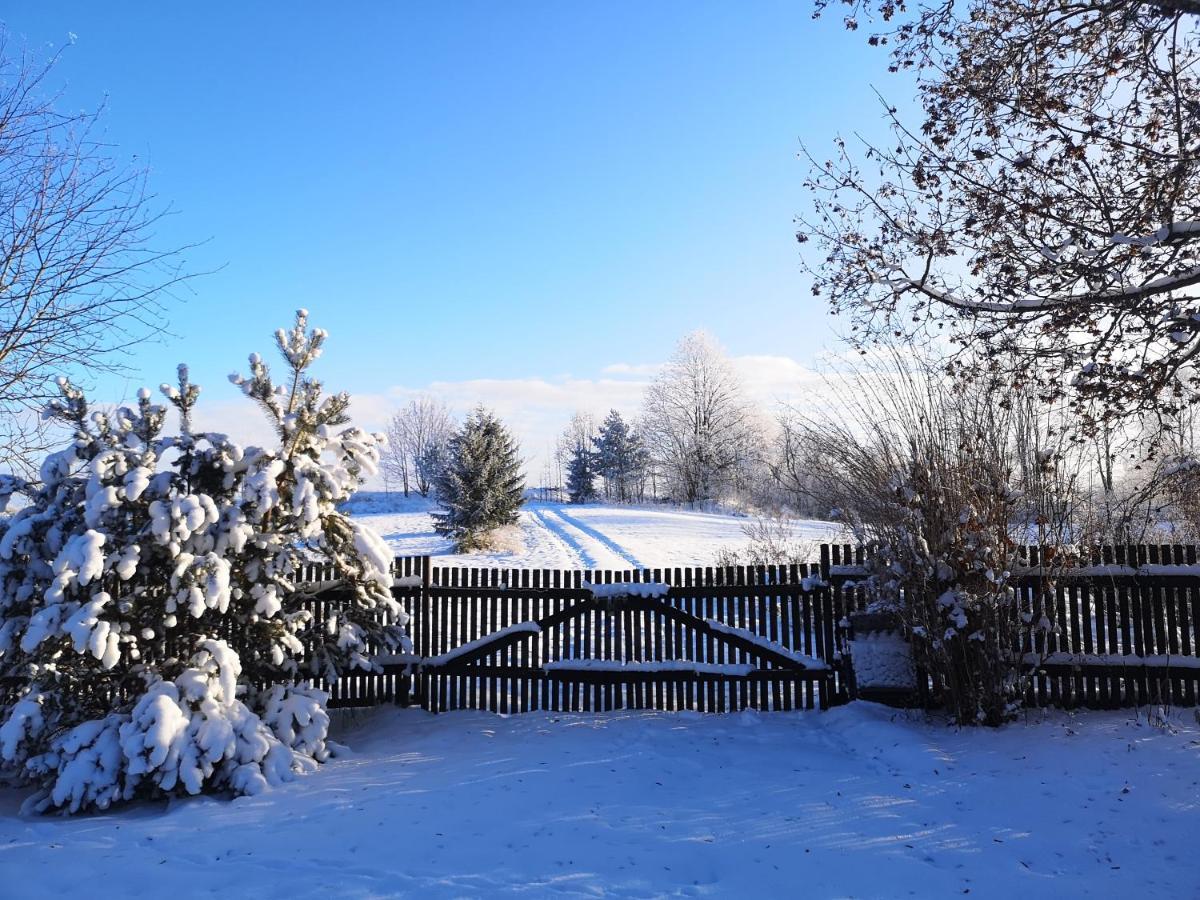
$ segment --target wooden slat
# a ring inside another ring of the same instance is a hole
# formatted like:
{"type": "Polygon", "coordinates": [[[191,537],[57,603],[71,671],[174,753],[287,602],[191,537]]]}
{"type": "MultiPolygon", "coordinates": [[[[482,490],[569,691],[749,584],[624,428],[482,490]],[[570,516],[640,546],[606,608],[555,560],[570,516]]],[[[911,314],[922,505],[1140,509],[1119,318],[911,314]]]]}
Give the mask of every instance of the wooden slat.
{"type": "MultiPolygon", "coordinates": [[[[1177,589],[1177,608],[1179,639],[1179,651],[1181,655],[1190,656],[1196,652],[1197,646],[1193,637],[1193,629],[1196,623],[1192,613],[1200,611],[1193,603],[1196,593],[1196,587],[1177,589]]],[[[1195,705],[1197,701],[1200,672],[1192,677],[1184,677],[1182,703],[1189,706],[1195,705]]],[[[1195,548],[1176,547],[1175,552],[1176,560],[1187,564],[1187,559],[1195,560],[1195,548]]]]}

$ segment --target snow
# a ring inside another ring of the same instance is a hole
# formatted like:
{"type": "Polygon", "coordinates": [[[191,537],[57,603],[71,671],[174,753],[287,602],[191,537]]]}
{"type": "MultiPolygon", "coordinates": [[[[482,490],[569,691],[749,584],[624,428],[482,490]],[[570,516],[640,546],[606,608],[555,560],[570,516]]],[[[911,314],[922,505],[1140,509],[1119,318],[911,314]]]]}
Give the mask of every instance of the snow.
{"type": "MultiPolygon", "coordinates": [[[[483,552],[454,556],[450,542],[434,533],[431,512],[437,505],[421,497],[389,498],[377,494],[355,499],[350,508],[351,514],[380,533],[397,556],[431,555],[435,565],[449,565],[565,569],[632,569],[662,567],[711,566],[721,549],[744,547],[750,541],[741,529],[752,520],[740,515],[700,512],[666,506],[599,504],[572,505],[531,501],[522,509],[518,528],[523,548],[520,552],[483,552]]],[[[817,543],[844,539],[844,533],[836,523],[808,520],[794,520],[791,527],[796,540],[813,542],[815,560],[817,543]]]]}
{"type": "MultiPolygon", "coordinates": [[[[1149,578],[1163,576],[1200,576],[1200,564],[1147,564],[1137,566],[1110,564],[1093,565],[1063,568],[1019,566],[1014,567],[1012,574],[1018,577],[1030,577],[1043,574],[1048,578],[1066,577],[1077,578],[1142,577],[1149,578]]],[[[858,565],[834,565],[830,567],[830,575],[866,577],[870,572],[866,567],[858,565]]]]}
{"type": "Polygon", "coordinates": [[[1165,225],[1149,235],[1131,236],[1121,233],[1113,234],[1111,240],[1113,244],[1147,247],[1175,238],[1186,238],[1194,234],[1200,233],[1200,222],[1183,220],[1165,225]]]}
{"type": "Polygon", "coordinates": [[[670,585],[662,583],[628,583],[594,584],[584,581],[581,586],[597,598],[641,597],[646,598],[658,598],[667,596],[670,590],[670,585]]]}
{"type": "Polygon", "coordinates": [[[1023,660],[1028,664],[1037,665],[1120,666],[1137,668],[1148,667],[1166,667],[1178,669],[1200,669],[1200,657],[1172,655],[1100,654],[1076,654],[1064,652],[1055,652],[1042,656],[1027,653],[1023,660]]]}
{"type": "Polygon", "coordinates": [[[1016,568],[1014,575],[1036,575],[1043,572],[1049,577],[1059,576],[1089,578],[1122,577],[1200,576],[1200,565],[1148,564],[1134,566],[1111,564],[1093,565],[1061,569],[1049,569],[1043,570],[1031,567],[1016,568]]]}
{"type": "Polygon", "coordinates": [[[386,709],[344,720],[336,736],[352,751],[277,789],[231,801],[207,797],[138,805],[85,817],[18,818],[19,792],[0,789],[0,880],[24,897],[77,896],[86,885],[112,896],[442,897],[485,896],[971,897],[994,898],[1061,896],[1179,898],[1200,896],[1193,835],[1200,787],[1200,729],[1189,717],[1169,728],[1151,726],[1128,712],[1049,713],[997,730],[956,728],[859,702],[833,711],[709,716],[689,713],[529,714],[506,718],[480,713],[433,714],[386,709]]]}
{"type": "Polygon", "coordinates": [[[855,678],[859,688],[913,688],[916,684],[916,676],[910,646],[898,632],[872,632],[859,634],[849,644],[855,678]]]}
{"type": "Polygon", "coordinates": [[[434,667],[444,665],[499,638],[513,634],[526,633],[540,633],[541,629],[537,623],[531,621],[516,623],[497,630],[472,641],[463,644],[437,656],[428,658],[422,661],[424,665],[434,667]]]}
{"type": "Polygon", "coordinates": [[[707,623],[713,630],[738,637],[755,645],[770,651],[776,655],[788,658],[807,669],[814,669],[821,670],[828,667],[823,660],[792,651],[767,638],[750,631],[730,626],[716,619],[706,619],[707,623]]]}
{"type": "Polygon", "coordinates": [[[642,673],[677,672],[692,672],[700,674],[726,675],[744,677],[756,671],[758,667],[747,664],[718,664],[681,660],[666,660],[647,662],[626,662],[618,660],[588,659],[564,659],[545,663],[542,668],[547,671],[596,671],[642,673]]]}

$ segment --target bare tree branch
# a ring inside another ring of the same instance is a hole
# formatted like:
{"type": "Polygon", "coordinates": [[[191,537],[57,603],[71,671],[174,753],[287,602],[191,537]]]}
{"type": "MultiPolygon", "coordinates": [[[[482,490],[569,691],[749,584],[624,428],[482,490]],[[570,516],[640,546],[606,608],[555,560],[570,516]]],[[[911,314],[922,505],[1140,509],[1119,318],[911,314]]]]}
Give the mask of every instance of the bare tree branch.
{"type": "Polygon", "coordinates": [[[869,42],[892,47],[892,69],[914,71],[922,114],[919,126],[906,124],[894,108],[883,104],[894,144],[836,141],[834,158],[821,161],[807,151],[812,211],[800,218],[799,240],[816,242],[821,257],[809,261],[815,291],[850,320],[852,339],[861,346],[900,335],[949,337],[958,346],[949,370],[1057,400],[1071,395],[1085,424],[1095,429],[1101,420],[1151,411],[1168,416],[1200,398],[1194,361],[1200,350],[1200,25],[1197,4],[1124,0],[1046,3],[1035,0],[943,2],[911,9],[902,3],[849,0],[845,22],[853,30],[869,18],[883,21],[869,42]]]}
{"type": "Polygon", "coordinates": [[[0,455],[19,467],[45,445],[38,413],[53,393],[53,378],[69,373],[76,381],[103,372],[122,371],[129,348],[162,333],[165,326],[163,300],[188,276],[181,271],[180,255],[185,248],[161,249],[152,246],[153,232],[165,214],[146,190],[146,170],[121,166],[98,137],[99,112],[60,114],[45,86],[58,57],[39,64],[27,53],[11,54],[5,34],[0,33],[0,455]]]}

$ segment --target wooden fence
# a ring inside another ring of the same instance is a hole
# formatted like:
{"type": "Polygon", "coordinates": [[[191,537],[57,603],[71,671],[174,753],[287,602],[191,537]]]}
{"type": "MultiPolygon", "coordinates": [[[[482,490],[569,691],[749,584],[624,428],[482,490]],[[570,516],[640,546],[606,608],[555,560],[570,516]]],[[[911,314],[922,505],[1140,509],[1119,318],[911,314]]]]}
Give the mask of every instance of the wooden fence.
{"type": "MultiPolygon", "coordinates": [[[[385,665],[383,674],[351,674],[331,687],[331,706],[362,706],[385,702],[416,703],[429,710],[482,709],[505,713],[535,710],[587,711],[630,708],[712,711],[826,708],[853,699],[853,676],[848,664],[849,614],[864,607],[862,549],[847,545],[823,545],[820,561],[809,565],[574,571],[432,566],[425,556],[396,559],[397,593],[409,609],[414,655],[385,665]],[[623,593],[606,585],[636,586],[623,593]]],[[[1027,703],[1044,706],[1110,708],[1151,704],[1196,705],[1200,697],[1200,573],[1195,546],[1096,547],[1069,569],[1040,568],[1036,548],[1024,551],[1025,568],[1015,580],[1021,604],[1034,623],[1044,614],[1053,626],[1049,636],[1027,632],[1017,648],[1031,672],[1027,703]]],[[[316,582],[333,578],[329,570],[310,570],[305,579],[316,582]]],[[[938,689],[925,675],[922,686],[931,697],[938,689]]]]}
{"type": "MultiPolygon", "coordinates": [[[[1026,548],[1021,555],[1026,565],[1015,580],[1021,604],[1035,624],[1044,613],[1053,628],[1049,635],[1029,630],[1015,649],[1028,664],[1031,676],[1026,703],[1039,706],[1111,708],[1153,705],[1195,706],[1200,698],[1200,572],[1195,545],[1130,545],[1087,548],[1086,558],[1072,561],[1071,567],[1041,566],[1037,548],[1026,548]]],[[[853,610],[863,604],[862,591],[853,585],[862,578],[862,548],[838,544],[822,551],[829,563],[832,588],[842,606],[853,610]]],[[[926,679],[923,688],[932,691],[937,687],[926,679]]]]}
{"type": "MultiPolygon", "coordinates": [[[[385,661],[380,673],[349,673],[330,686],[330,706],[419,705],[429,710],[480,709],[509,713],[533,710],[586,711],[639,708],[712,712],[828,708],[855,698],[849,616],[865,606],[863,550],[849,545],[823,545],[820,562],[798,565],[575,571],[433,566],[428,556],[397,558],[393,591],[408,609],[413,653],[385,661]]],[[[1052,626],[1048,635],[1030,627],[1016,648],[1030,675],[1027,702],[1034,706],[1113,708],[1152,705],[1200,705],[1200,566],[1195,545],[1093,547],[1069,568],[1041,566],[1036,549],[1027,549],[1015,580],[1021,605],[1033,623],[1044,615],[1052,626]]],[[[319,621],[327,607],[340,601],[335,571],[310,565],[298,578],[319,621]]],[[[937,696],[937,684],[919,674],[918,687],[926,697],[937,696]]]]}

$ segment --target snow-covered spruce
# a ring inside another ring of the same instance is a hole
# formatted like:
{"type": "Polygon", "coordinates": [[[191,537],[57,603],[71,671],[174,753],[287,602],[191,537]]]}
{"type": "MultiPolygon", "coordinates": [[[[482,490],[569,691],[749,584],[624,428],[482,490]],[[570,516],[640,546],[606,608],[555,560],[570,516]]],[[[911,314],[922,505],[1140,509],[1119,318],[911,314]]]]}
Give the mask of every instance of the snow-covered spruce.
{"type": "Polygon", "coordinates": [[[595,501],[598,497],[595,482],[597,474],[596,467],[596,456],[588,446],[575,446],[571,451],[567,468],[567,481],[566,485],[569,499],[571,503],[587,503],[595,501]]]}
{"type": "Polygon", "coordinates": [[[391,595],[390,552],[379,536],[336,510],[378,462],[378,437],[348,425],[346,394],[327,395],[306,373],[321,351],[326,333],[308,328],[303,310],[292,329],[275,334],[288,371],[278,387],[260,356],[251,356],[249,377],[231,377],[266,413],[279,441],[275,448],[240,447],[222,435],[192,431],[192,414],[199,392],[181,365],[176,386],[163,385],[162,392],[179,414],[179,434],[163,434],[167,411],[143,389],[134,408],[92,412],[81,392],[64,379],[46,413],[74,430],[69,445],[46,459],[37,486],[6,478],[3,493],[24,493],[29,503],[0,525],[0,678],[17,687],[0,698],[0,766],[39,788],[34,804],[40,809],[83,810],[139,796],[220,791],[251,793],[325,759],[325,695],[302,684],[307,677],[335,678],[351,668],[371,668],[373,653],[407,650],[403,629],[408,617],[391,595]],[[293,584],[293,574],[304,561],[331,563],[339,571],[346,600],[317,622],[293,584]]]}
{"type": "Polygon", "coordinates": [[[454,540],[460,552],[467,552],[487,545],[491,531],[517,523],[524,496],[524,481],[518,446],[510,432],[494,414],[481,407],[473,412],[448,442],[446,465],[437,478],[434,485],[441,509],[433,515],[436,531],[454,540]]]}
{"type": "Polygon", "coordinates": [[[594,449],[594,467],[597,473],[604,481],[606,497],[622,502],[630,502],[641,495],[649,460],[649,455],[643,443],[641,435],[633,431],[616,410],[611,410],[600,427],[597,436],[593,439],[594,449]]]}

